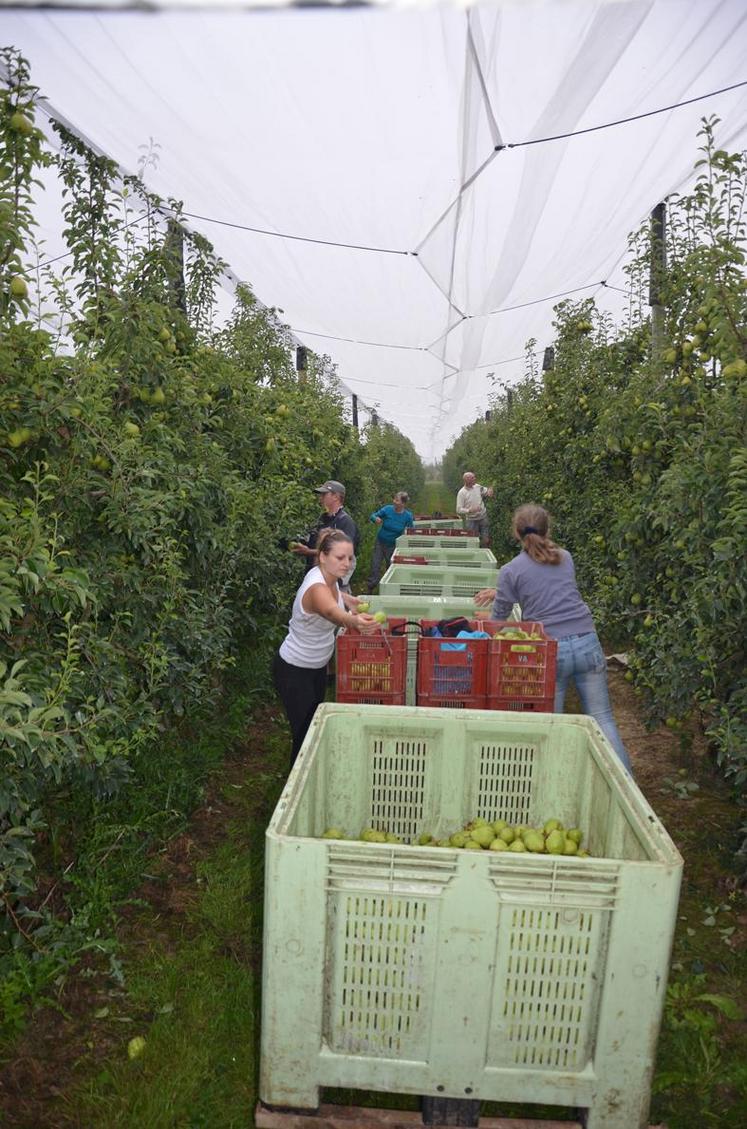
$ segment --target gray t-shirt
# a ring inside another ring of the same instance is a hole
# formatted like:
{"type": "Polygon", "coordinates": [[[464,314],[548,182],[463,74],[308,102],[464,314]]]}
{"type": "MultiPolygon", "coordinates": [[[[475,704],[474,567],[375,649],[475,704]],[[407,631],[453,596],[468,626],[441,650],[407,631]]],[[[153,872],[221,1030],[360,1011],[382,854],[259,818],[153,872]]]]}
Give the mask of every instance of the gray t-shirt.
{"type": "Polygon", "coordinates": [[[500,569],[492,614],[495,619],[507,619],[515,602],[521,605],[523,620],[542,622],[548,636],[558,639],[595,630],[590,610],[582,599],[577,587],[572,556],[567,550],[560,550],[562,559],[558,565],[538,564],[523,549],[514,559],[500,569]]]}

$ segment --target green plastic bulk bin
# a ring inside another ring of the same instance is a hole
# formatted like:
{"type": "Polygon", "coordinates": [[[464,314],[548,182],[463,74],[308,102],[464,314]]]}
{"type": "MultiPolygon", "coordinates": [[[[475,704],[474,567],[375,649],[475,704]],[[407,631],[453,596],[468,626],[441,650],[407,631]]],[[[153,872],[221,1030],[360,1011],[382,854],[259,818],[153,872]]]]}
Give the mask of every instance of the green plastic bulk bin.
{"type": "Polygon", "coordinates": [[[473,597],[481,589],[495,587],[497,580],[497,568],[472,568],[444,567],[433,565],[404,565],[392,564],[383,575],[379,584],[380,595],[401,595],[473,597]]]}
{"type": "Polygon", "coordinates": [[[678,902],[682,859],[664,828],[593,720],[585,716],[326,704],[317,713],[266,832],[262,1043],[260,1098],[267,1106],[314,1110],[322,1086],[450,1098],[553,1105],[584,1110],[586,1129],[643,1129],[647,1124],[650,1088],[678,902]],[[371,825],[411,842],[426,832],[442,838],[475,816],[534,825],[551,815],[586,832],[590,858],[320,839],[333,824],[354,837],[371,825]]]}

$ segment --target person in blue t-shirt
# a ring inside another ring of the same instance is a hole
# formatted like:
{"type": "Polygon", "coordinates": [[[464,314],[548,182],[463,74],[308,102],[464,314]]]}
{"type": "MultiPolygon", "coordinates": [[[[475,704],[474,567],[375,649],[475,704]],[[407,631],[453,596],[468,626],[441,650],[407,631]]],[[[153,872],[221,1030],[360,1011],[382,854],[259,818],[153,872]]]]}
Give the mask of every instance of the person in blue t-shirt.
{"type": "Polygon", "coordinates": [[[406,492],[398,492],[394,494],[392,504],[384,506],[370,515],[370,521],[380,526],[374,547],[371,570],[368,580],[368,592],[372,593],[379,582],[382,563],[388,568],[395,545],[396,539],[408,528],[414,528],[414,517],[412,512],[406,507],[410,497],[406,492]]]}

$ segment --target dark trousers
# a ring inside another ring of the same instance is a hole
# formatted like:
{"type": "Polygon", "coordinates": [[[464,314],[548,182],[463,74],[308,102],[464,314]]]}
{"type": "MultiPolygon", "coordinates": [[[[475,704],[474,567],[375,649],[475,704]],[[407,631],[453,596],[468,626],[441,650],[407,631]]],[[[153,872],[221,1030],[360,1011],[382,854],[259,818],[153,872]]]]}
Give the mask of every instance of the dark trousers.
{"type": "Polygon", "coordinates": [[[374,589],[378,584],[380,579],[382,563],[388,569],[395,547],[395,544],[388,544],[377,537],[374,547],[372,559],[371,571],[368,581],[368,592],[372,594],[374,589]]]}
{"type": "Polygon", "coordinates": [[[318,669],[301,668],[288,663],[277,652],[273,661],[273,680],[290,725],[292,740],[290,765],[293,766],[317,707],[325,698],[327,678],[327,665],[318,669]]]}

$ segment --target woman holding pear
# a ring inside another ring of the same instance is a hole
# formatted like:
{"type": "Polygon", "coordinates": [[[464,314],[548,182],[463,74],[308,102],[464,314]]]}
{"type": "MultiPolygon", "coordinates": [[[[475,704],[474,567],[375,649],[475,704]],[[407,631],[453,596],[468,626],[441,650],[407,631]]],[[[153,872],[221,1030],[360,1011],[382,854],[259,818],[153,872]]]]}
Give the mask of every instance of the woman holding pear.
{"type": "Polygon", "coordinates": [[[351,570],[354,553],[352,538],[341,530],[330,529],[321,531],[317,542],[318,562],[305,576],[296,594],[287,633],[273,661],[274,682],[290,725],[292,737],[291,768],[295,761],[317,707],[324,700],[327,681],[327,666],[334,652],[336,628],[345,626],[369,635],[380,628],[373,616],[358,611],[359,599],[340,589],[339,582],[351,570]]]}

